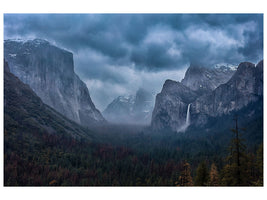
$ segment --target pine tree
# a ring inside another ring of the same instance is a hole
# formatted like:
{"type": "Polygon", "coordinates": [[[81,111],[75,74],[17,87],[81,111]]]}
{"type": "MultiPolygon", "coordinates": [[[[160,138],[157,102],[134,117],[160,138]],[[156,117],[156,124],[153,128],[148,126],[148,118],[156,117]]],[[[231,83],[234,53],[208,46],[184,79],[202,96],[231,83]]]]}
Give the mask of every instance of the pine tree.
{"type": "Polygon", "coordinates": [[[205,162],[201,162],[198,167],[197,169],[195,183],[196,186],[206,186],[208,182],[208,172],[207,167],[205,162]]]}
{"type": "Polygon", "coordinates": [[[193,181],[191,175],[191,169],[190,164],[185,161],[183,167],[183,171],[182,171],[180,176],[179,179],[179,185],[177,186],[193,186],[193,181]]]}
{"type": "Polygon", "coordinates": [[[233,140],[232,138],[231,143],[229,150],[230,150],[230,154],[227,159],[226,159],[228,163],[225,166],[222,171],[222,185],[239,186],[250,185],[250,176],[248,168],[248,157],[246,154],[246,146],[245,146],[243,141],[240,137],[240,130],[238,127],[238,120],[237,116],[234,118],[235,122],[235,128],[231,130],[234,134],[233,140]]]}
{"type": "Polygon", "coordinates": [[[211,169],[209,175],[209,186],[218,186],[219,184],[219,176],[216,165],[213,163],[212,162],[211,169]]]}
{"type": "Polygon", "coordinates": [[[256,185],[261,186],[263,186],[263,144],[261,144],[258,149],[257,151],[256,164],[257,176],[257,180],[256,185]]]}

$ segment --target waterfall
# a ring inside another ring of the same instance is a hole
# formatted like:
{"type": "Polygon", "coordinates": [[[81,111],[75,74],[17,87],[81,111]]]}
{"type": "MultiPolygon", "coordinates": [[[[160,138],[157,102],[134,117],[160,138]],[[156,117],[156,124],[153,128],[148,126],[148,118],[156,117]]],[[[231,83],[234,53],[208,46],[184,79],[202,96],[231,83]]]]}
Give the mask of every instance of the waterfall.
{"type": "Polygon", "coordinates": [[[187,113],[185,126],[188,127],[190,124],[190,105],[192,104],[188,104],[187,113]]]}
{"type": "Polygon", "coordinates": [[[186,119],[185,124],[181,126],[181,127],[177,129],[177,132],[185,132],[188,127],[190,124],[190,105],[192,104],[188,104],[187,111],[186,119]]]}

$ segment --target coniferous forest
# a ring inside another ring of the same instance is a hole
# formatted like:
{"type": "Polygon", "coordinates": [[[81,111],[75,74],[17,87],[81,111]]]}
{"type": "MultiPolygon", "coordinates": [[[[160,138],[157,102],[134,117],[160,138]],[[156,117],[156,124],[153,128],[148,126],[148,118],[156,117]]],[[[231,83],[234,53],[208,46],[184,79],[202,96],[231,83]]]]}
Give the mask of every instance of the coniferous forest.
{"type": "MultiPolygon", "coordinates": [[[[236,128],[223,133],[228,135],[228,139],[219,141],[211,135],[206,138],[202,137],[195,138],[185,135],[178,135],[174,133],[164,134],[153,134],[148,130],[137,127],[107,127],[98,137],[89,141],[68,137],[63,134],[49,134],[34,128],[21,129],[11,125],[5,126],[4,139],[4,185],[9,186],[112,186],[263,186],[263,144],[252,145],[242,138],[236,136],[236,128]],[[121,130],[116,133],[102,133],[112,128],[121,130]]],[[[10,122],[6,118],[6,123],[10,122]]]]}
{"type": "Polygon", "coordinates": [[[4,117],[3,137],[4,141],[4,186],[185,186],[208,187],[229,186],[263,186],[263,140],[264,136],[263,125],[263,67],[263,14],[252,14],[61,14],[4,14],[4,21],[4,117]]]}
{"type": "Polygon", "coordinates": [[[258,101],[250,103],[243,108],[226,115],[209,119],[205,127],[190,126],[185,132],[174,132],[170,130],[153,130],[151,126],[102,123],[102,126],[96,125],[89,127],[81,126],[62,115],[47,105],[33,92],[29,86],[23,83],[9,71],[8,65],[5,61],[5,69],[4,82],[5,86],[4,132],[4,186],[11,186],[263,186],[263,100],[261,95],[258,101]]]}

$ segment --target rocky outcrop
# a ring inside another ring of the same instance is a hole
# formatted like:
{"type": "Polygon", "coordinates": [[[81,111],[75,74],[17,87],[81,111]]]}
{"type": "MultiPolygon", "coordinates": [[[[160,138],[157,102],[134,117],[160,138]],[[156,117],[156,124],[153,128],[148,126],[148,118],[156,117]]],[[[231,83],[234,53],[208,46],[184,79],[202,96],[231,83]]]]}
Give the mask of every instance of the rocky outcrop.
{"type": "Polygon", "coordinates": [[[263,60],[259,62],[256,66],[255,79],[256,77],[255,90],[256,88],[255,93],[259,95],[263,95],[263,60]]]}
{"type": "Polygon", "coordinates": [[[195,91],[200,95],[210,92],[216,88],[220,85],[227,82],[235,72],[235,68],[232,68],[224,66],[217,67],[212,68],[202,67],[198,65],[195,65],[191,64],[189,68],[187,70],[184,79],[180,82],[184,85],[195,91]]]}
{"type": "MultiPolygon", "coordinates": [[[[165,83],[161,92],[157,96],[155,106],[153,113],[151,127],[156,130],[169,129],[173,131],[178,131],[185,123],[188,105],[190,102],[190,112],[191,124],[202,126],[206,124],[209,117],[217,117],[228,114],[234,111],[238,111],[246,106],[250,103],[255,102],[261,99],[263,94],[263,61],[260,61],[255,68],[254,64],[247,62],[240,63],[236,71],[232,76],[229,71],[229,78],[227,82],[217,86],[213,79],[207,79],[207,69],[201,69],[194,67],[189,68],[182,83],[168,80],[165,83]],[[204,85],[205,91],[196,86],[201,83],[204,85]],[[185,86],[186,83],[189,87],[185,86]]],[[[219,82],[227,79],[224,74],[222,78],[218,78],[219,82]]]]}
{"type": "Polygon", "coordinates": [[[263,86],[262,78],[263,76],[262,70],[263,66],[263,61],[261,61],[255,68],[254,64],[247,62],[240,63],[236,72],[232,77],[227,83],[221,85],[210,93],[202,96],[195,101],[192,105],[192,115],[195,116],[195,123],[199,125],[203,124],[206,120],[205,118],[208,116],[216,117],[224,114],[228,114],[233,111],[238,110],[242,108],[252,102],[255,102],[259,100],[263,94],[262,86],[263,86]]]}
{"type": "Polygon", "coordinates": [[[152,116],[152,120],[151,125],[154,130],[169,129],[177,131],[185,124],[186,120],[186,116],[188,105],[194,101],[198,96],[196,92],[185,86],[182,83],[170,80],[166,80],[164,84],[161,93],[157,94],[155,105],[152,116]]]}
{"type": "Polygon", "coordinates": [[[4,57],[8,62],[10,67],[10,71],[18,77],[23,82],[29,85],[33,90],[42,100],[46,104],[50,106],[68,118],[83,125],[88,126],[97,123],[101,123],[105,121],[100,112],[95,107],[90,97],[89,92],[84,82],[81,81],[74,71],[73,55],[72,53],[57,47],[44,40],[36,39],[35,40],[21,41],[6,40],[4,43],[4,57]]]}
{"type": "Polygon", "coordinates": [[[26,135],[28,132],[32,132],[40,134],[43,133],[54,134],[74,137],[75,138],[92,139],[92,133],[88,130],[63,116],[52,108],[42,102],[42,101],[28,85],[23,83],[20,79],[13,75],[9,70],[8,63],[4,61],[4,130],[11,134],[17,133],[18,136],[26,135]]]}

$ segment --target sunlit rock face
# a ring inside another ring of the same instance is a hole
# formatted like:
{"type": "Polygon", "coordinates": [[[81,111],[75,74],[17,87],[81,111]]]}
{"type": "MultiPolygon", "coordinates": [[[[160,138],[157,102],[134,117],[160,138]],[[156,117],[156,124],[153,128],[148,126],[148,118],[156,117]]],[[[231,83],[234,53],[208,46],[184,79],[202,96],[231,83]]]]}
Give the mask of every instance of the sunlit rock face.
{"type": "Polygon", "coordinates": [[[57,47],[44,40],[37,39],[28,41],[14,40],[6,40],[4,43],[4,56],[8,63],[9,63],[10,71],[18,77],[22,81],[30,86],[33,90],[42,100],[46,104],[50,106],[65,116],[74,121],[86,126],[97,123],[101,123],[105,121],[100,112],[95,107],[90,97],[89,92],[84,82],[81,81],[74,71],[73,57],[72,53],[57,47]]]}

